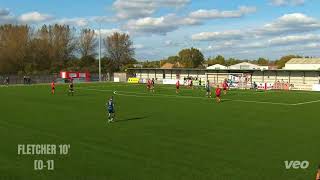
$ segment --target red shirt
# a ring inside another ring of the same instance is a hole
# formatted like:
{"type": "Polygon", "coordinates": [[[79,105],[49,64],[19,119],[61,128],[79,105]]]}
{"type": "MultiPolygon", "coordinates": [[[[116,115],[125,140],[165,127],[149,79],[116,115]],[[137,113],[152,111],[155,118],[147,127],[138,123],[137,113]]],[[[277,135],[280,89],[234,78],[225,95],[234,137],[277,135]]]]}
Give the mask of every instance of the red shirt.
{"type": "Polygon", "coordinates": [[[179,87],[180,86],[180,82],[178,80],[176,83],[176,87],[179,87]]]}
{"type": "Polygon", "coordinates": [[[223,84],[223,88],[227,88],[228,86],[227,82],[224,82],[223,84]]]}
{"type": "Polygon", "coordinates": [[[51,88],[54,88],[55,86],[54,82],[51,83],[51,88]]]}
{"type": "Polygon", "coordinates": [[[219,88],[218,87],[215,91],[216,95],[220,95],[221,93],[221,89],[219,88]]]}

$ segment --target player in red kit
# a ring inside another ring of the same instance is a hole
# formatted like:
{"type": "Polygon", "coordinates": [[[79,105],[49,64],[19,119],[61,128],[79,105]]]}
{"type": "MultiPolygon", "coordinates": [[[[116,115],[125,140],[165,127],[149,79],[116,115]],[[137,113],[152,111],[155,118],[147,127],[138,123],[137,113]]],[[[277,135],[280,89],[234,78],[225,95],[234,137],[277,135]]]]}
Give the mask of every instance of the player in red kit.
{"type": "Polygon", "coordinates": [[[221,97],[221,89],[218,84],[217,87],[215,91],[216,98],[216,102],[219,103],[221,102],[220,95],[221,97]]]}
{"type": "Polygon", "coordinates": [[[53,96],[55,93],[55,85],[54,81],[52,81],[51,86],[51,92],[53,96]]]}
{"type": "Polygon", "coordinates": [[[179,91],[180,87],[180,83],[179,80],[177,80],[176,85],[176,93],[178,94],[180,90],[179,91]]]}
{"type": "Polygon", "coordinates": [[[226,95],[228,87],[227,79],[225,79],[222,85],[223,87],[224,95],[226,95]]]}
{"type": "Polygon", "coordinates": [[[147,82],[147,89],[150,91],[154,92],[153,85],[152,84],[152,80],[149,79],[147,82]]]}
{"type": "Polygon", "coordinates": [[[150,90],[151,88],[151,82],[149,78],[147,81],[147,89],[150,90]]]}

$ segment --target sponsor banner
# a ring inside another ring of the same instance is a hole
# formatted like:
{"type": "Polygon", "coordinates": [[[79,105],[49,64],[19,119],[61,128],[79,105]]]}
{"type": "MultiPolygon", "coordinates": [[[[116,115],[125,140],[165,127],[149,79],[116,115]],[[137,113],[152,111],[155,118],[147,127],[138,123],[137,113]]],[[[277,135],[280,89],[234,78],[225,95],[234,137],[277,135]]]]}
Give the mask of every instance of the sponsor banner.
{"type": "Polygon", "coordinates": [[[229,83],[227,83],[229,88],[232,89],[240,88],[239,87],[239,83],[227,82],[229,83]]]}
{"type": "Polygon", "coordinates": [[[199,80],[194,80],[193,83],[194,86],[199,86],[199,80]]]}
{"type": "Polygon", "coordinates": [[[257,89],[264,90],[272,90],[273,88],[274,83],[257,83],[257,89]]]}
{"type": "Polygon", "coordinates": [[[190,86],[191,82],[192,81],[188,79],[184,81],[184,86],[190,86]]]}
{"type": "Polygon", "coordinates": [[[312,88],[312,91],[320,91],[320,84],[314,84],[312,88]]]}
{"type": "Polygon", "coordinates": [[[120,82],[120,78],[118,77],[114,77],[114,82],[120,82]]]}
{"type": "Polygon", "coordinates": [[[227,80],[228,82],[227,81],[229,88],[240,88],[251,87],[251,74],[246,74],[246,73],[244,74],[230,74],[227,80]]]}
{"type": "Polygon", "coordinates": [[[138,78],[129,78],[128,81],[128,83],[138,84],[140,79],[138,78]]]}
{"type": "Polygon", "coordinates": [[[142,79],[139,80],[139,83],[146,84],[147,83],[147,79],[142,78],[142,79]]]}
{"type": "MultiPolygon", "coordinates": [[[[175,85],[177,81],[176,79],[163,79],[163,84],[171,85],[175,85]]],[[[183,80],[179,80],[179,81],[181,85],[185,83],[184,82],[183,80]]]]}

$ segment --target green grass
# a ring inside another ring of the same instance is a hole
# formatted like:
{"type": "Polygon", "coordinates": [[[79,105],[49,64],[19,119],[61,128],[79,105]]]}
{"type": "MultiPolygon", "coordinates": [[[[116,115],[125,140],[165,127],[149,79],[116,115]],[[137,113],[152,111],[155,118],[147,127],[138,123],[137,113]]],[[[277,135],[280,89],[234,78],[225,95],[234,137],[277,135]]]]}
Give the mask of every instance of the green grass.
{"type": "Polygon", "coordinates": [[[204,98],[205,91],[201,89],[192,90],[183,88],[180,95],[176,95],[174,86],[157,86],[154,94],[147,92],[144,85],[115,84],[107,83],[105,84],[86,84],[76,85],[76,93],[74,97],[67,96],[66,86],[57,86],[56,95],[50,95],[50,85],[41,85],[26,87],[0,87],[0,134],[1,138],[0,169],[0,180],[8,179],[45,180],[127,180],[131,179],[144,180],[194,180],[223,179],[264,180],[288,179],[292,180],[313,179],[320,160],[319,152],[320,126],[319,110],[320,102],[298,105],[298,103],[320,100],[320,94],[309,92],[263,92],[232,90],[227,95],[222,96],[223,102],[218,104],[212,99],[204,98]],[[55,155],[34,156],[30,155],[17,155],[17,144],[71,144],[70,152],[67,156],[55,155]],[[113,95],[113,90],[118,92],[114,96],[116,104],[116,122],[111,124],[106,123],[105,103],[109,97],[113,95]],[[33,163],[34,159],[53,159],[55,163],[55,171],[46,170],[38,171],[33,170],[33,163]],[[285,169],[285,160],[306,160],[310,162],[310,166],[306,169],[285,169]]]}

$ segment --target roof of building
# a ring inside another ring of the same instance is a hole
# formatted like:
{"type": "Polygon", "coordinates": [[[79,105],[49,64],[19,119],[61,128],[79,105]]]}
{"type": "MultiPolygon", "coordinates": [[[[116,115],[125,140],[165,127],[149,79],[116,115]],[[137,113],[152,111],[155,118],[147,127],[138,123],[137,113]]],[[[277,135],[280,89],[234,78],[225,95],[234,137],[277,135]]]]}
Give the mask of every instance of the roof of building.
{"type": "Polygon", "coordinates": [[[174,64],[170,63],[166,63],[161,66],[162,69],[171,69],[177,67],[177,68],[181,68],[184,66],[180,63],[178,62],[174,64]]]}
{"type": "Polygon", "coordinates": [[[231,67],[243,65],[248,65],[255,66],[259,66],[259,65],[247,62],[243,62],[229,66],[231,67]]]}
{"type": "Polygon", "coordinates": [[[228,67],[220,64],[215,64],[207,67],[208,68],[221,67],[227,68],[228,67]]]}
{"type": "Polygon", "coordinates": [[[320,64],[320,58],[294,58],[290,60],[285,64],[320,64]]]}
{"type": "Polygon", "coordinates": [[[170,63],[166,63],[162,65],[161,68],[166,69],[172,69],[174,66],[174,64],[170,63]]]}

